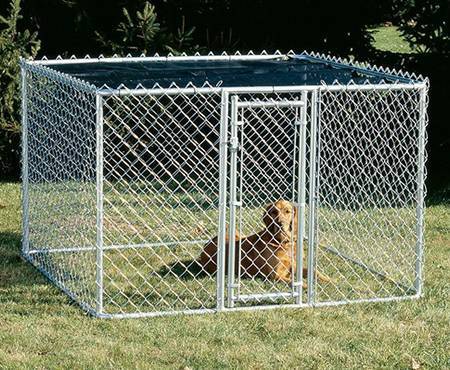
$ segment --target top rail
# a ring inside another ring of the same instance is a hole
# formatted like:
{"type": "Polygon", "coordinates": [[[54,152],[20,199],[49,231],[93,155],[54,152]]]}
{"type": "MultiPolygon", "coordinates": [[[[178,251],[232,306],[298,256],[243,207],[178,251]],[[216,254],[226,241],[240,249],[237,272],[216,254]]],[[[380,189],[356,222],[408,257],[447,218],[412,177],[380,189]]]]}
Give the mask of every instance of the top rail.
{"type": "Polygon", "coordinates": [[[259,55],[220,55],[176,56],[152,56],[146,57],[142,56],[138,57],[100,57],[92,58],[88,57],[84,58],[76,58],[64,59],[60,58],[54,59],[47,59],[28,61],[29,64],[48,65],[86,64],[103,63],[143,62],[153,62],[176,61],[218,61],[241,60],[270,60],[287,58],[287,55],[283,54],[263,54],[259,55]]]}
{"type": "Polygon", "coordinates": [[[311,91],[323,90],[330,91],[357,91],[374,90],[408,90],[421,89],[427,86],[425,82],[417,82],[413,83],[392,83],[380,84],[348,85],[301,85],[279,86],[265,86],[243,87],[187,87],[183,88],[179,87],[160,88],[116,89],[105,88],[96,90],[98,94],[104,96],[123,96],[162,95],[167,95],[209,93],[219,93],[226,92],[230,94],[237,93],[279,93],[288,92],[311,91]]]}
{"type": "Polygon", "coordinates": [[[358,66],[358,65],[347,63],[341,61],[325,60],[322,58],[306,55],[293,55],[292,58],[299,60],[306,60],[318,63],[324,63],[338,69],[349,68],[354,71],[366,75],[374,76],[394,81],[398,81],[402,83],[407,83],[416,82],[419,80],[408,77],[403,76],[386,71],[378,71],[370,68],[358,66]]]}
{"type": "Polygon", "coordinates": [[[295,100],[267,101],[255,100],[257,101],[238,101],[235,105],[239,108],[243,108],[268,107],[299,107],[304,106],[304,102],[295,100]]]}

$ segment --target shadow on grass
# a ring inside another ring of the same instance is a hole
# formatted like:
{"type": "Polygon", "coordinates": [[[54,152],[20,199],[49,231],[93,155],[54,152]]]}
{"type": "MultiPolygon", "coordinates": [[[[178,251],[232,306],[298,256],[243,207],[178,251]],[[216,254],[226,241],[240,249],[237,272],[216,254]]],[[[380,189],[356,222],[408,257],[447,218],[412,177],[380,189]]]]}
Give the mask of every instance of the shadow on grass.
{"type": "Polygon", "coordinates": [[[21,236],[19,233],[11,232],[0,232],[0,288],[8,288],[18,286],[31,286],[45,283],[45,278],[41,277],[41,274],[22,258],[21,253],[21,236]]]}
{"type": "Polygon", "coordinates": [[[0,232],[0,309],[6,312],[23,316],[36,315],[42,314],[42,312],[59,314],[69,306],[75,306],[75,303],[66,296],[62,294],[55,294],[55,290],[48,288],[54,286],[51,282],[34,267],[21,257],[21,234],[12,232],[0,232]]]}
{"type": "Polygon", "coordinates": [[[21,236],[18,232],[0,232],[0,256],[5,257],[12,255],[19,255],[20,257],[21,236]]]}
{"type": "Polygon", "coordinates": [[[19,233],[9,232],[0,232],[0,288],[9,289],[24,287],[28,288],[33,286],[50,284],[46,277],[40,273],[37,269],[24,259],[21,254],[21,236],[19,233]]]}
{"type": "Polygon", "coordinates": [[[184,260],[182,261],[176,261],[166,266],[161,268],[158,272],[161,276],[171,275],[177,277],[182,280],[190,280],[203,278],[211,276],[203,270],[200,264],[197,260],[184,260]]]}

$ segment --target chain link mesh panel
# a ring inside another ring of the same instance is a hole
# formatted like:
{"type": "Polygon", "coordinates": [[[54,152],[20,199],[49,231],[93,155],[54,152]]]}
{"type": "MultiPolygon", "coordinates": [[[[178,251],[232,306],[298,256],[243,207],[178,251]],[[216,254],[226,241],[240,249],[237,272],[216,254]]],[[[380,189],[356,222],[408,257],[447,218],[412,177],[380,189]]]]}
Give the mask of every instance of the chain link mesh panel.
{"type": "Polygon", "coordinates": [[[218,231],[218,200],[220,105],[220,94],[166,95],[124,96],[111,96],[104,99],[104,245],[104,298],[105,312],[116,313],[214,308],[216,292],[215,277],[205,273],[197,260],[204,245],[218,231]]]}
{"type": "Polygon", "coordinates": [[[319,142],[320,146],[320,162],[318,171],[319,193],[319,205],[317,213],[318,241],[316,262],[318,271],[328,274],[333,279],[331,284],[317,283],[317,302],[327,302],[411,295],[416,293],[415,281],[417,277],[416,261],[421,258],[416,247],[423,237],[418,215],[424,210],[419,195],[423,188],[421,153],[423,149],[421,126],[425,124],[424,108],[420,89],[343,90],[325,91],[321,93],[319,142]]]}
{"type": "Polygon", "coordinates": [[[27,175],[28,191],[27,197],[28,207],[28,242],[24,247],[25,256],[47,276],[79,302],[90,309],[94,309],[96,298],[95,273],[96,219],[96,190],[95,91],[87,85],[66,78],[43,67],[27,65],[24,69],[24,91],[26,95],[26,111],[27,159],[28,171],[27,175]]]}

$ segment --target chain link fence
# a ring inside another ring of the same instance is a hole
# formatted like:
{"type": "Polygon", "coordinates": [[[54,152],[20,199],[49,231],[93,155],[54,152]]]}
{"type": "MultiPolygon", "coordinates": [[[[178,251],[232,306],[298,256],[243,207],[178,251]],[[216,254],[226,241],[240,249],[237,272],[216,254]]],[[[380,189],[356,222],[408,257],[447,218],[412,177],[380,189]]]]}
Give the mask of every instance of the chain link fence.
{"type": "MultiPolygon", "coordinates": [[[[181,312],[190,313],[281,307],[319,306],[364,301],[378,301],[419,297],[422,289],[424,197],[427,83],[414,76],[363,66],[347,64],[339,60],[307,54],[311,61],[347,66],[374,75],[395,76],[393,81],[338,84],[316,84],[266,87],[194,85],[128,89],[121,85],[118,89],[83,81],[53,68],[65,61],[22,62],[23,129],[23,256],[91,314],[101,317],[138,317],[181,312]]],[[[103,61],[68,60],[82,70],[85,63],[99,64],[103,61]]]]}

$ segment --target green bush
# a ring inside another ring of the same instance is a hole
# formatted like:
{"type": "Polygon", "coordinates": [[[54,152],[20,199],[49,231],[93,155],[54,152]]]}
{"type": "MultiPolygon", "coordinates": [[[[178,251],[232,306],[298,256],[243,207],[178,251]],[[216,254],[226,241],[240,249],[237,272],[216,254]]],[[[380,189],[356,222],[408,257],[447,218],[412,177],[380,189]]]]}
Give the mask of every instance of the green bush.
{"type": "Polygon", "coordinates": [[[37,33],[33,33],[28,30],[18,31],[18,24],[21,18],[21,14],[20,0],[11,0],[9,10],[6,16],[0,16],[0,174],[5,176],[18,173],[18,160],[20,148],[20,105],[21,103],[19,91],[20,87],[20,75],[19,58],[22,57],[26,58],[35,56],[39,50],[40,44],[37,38],[37,33]]]}

